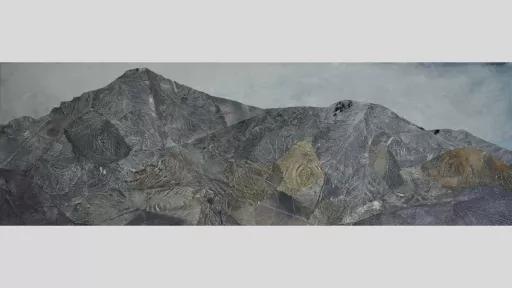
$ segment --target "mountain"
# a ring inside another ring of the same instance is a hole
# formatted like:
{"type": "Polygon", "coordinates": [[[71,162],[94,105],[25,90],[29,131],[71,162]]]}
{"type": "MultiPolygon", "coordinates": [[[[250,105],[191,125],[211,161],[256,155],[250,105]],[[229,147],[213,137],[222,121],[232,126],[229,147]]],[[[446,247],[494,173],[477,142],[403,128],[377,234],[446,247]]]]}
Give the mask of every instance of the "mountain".
{"type": "Polygon", "coordinates": [[[22,117],[0,127],[0,223],[12,225],[223,225],[421,225],[500,225],[512,223],[512,152],[478,138],[467,132],[444,129],[428,131],[402,118],[387,108],[375,104],[344,100],[327,107],[301,107],[262,109],[211,96],[165,78],[147,69],[132,69],[105,87],[86,93],[53,109],[48,115],[38,119],[22,117]]]}

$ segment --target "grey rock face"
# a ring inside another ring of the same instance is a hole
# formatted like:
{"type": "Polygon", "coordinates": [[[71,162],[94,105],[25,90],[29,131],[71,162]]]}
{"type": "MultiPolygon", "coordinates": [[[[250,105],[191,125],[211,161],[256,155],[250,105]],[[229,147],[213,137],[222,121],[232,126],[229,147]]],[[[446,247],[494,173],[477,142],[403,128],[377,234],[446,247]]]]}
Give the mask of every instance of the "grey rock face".
{"type": "Polygon", "coordinates": [[[355,223],[357,225],[464,225],[511,225],[510,219],[512,216],[512,194],[508,191],[493,187],[482,187],[480,188],[460,191],[456,197],[450,200],[426,205],[420,205],[404,208],[375,215],[355,223]]]}
{"type": "Polygon", "coordinates": [[[463,131],[442,130],[426,131],[380,105],[344,100],[325,108],[297,107],[265,110],[205,94],[165,78],[147,69],[134,69],[127,72],[107,86],[63,103],[48,115],[38,119],[23,117],[0,127],[0,224],[17,224],[168,225],[332,225],[349,224],[414,225],[511,224],[509,201],[512,153],[463,131]],[[449,179],[433,176],[452,161],[450,151],[471,146],[476,153],[455,153],[457,162],[449,179]],[[463,182],[469,185],[446,185],[446,183],[462,183],[467,175],[460,172],[479,167],[487,182],[463,182]],[[486,172],[502,177],[495,181],[486,172]]]}
{"type": "Polygon", "coordinates": [[[106,165],[120,160],[128,156],[131,149],[125,141],[116,126],[100,114],[90,111],[72,121],[69,126],[64,129],[64,133],[68,142],[72,145],[75,155],[83,157],[99,165],[106,165]]]}

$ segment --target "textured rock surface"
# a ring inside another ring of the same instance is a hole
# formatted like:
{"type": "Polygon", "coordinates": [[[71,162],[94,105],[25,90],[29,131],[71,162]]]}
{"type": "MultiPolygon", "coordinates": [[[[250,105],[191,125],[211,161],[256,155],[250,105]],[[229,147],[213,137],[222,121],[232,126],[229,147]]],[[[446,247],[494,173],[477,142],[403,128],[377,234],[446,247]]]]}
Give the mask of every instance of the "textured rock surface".
{"type": "Polygon", "coordinates": [[[106,87],[86,93],[53,109],[50,114],[38,119],[27,117],[16,119],[0,127],[0,224],[113,225],[337,225],[343,224],[386,225],[504,225],[512,223],[512,153],[463,131],[441,130],[426,131],[380,105],[344,100],[325,108],[297,107],[265,110],[205,94],[163,77],[147,69],[136,69],[128,71],[106,87]]]}
{"type": "Polygon", "coordinates": [[[512,175],[512,169],[508,165],[501,161],[494,158],[484,151],[473,148],[458,148],[446,152],[427,162],[422,165],[422,169],[425,174],[441,184],[444,187],[450,188],[484,186],[498,184],[507,189],[512,189],[510,178],[512,175]]]}

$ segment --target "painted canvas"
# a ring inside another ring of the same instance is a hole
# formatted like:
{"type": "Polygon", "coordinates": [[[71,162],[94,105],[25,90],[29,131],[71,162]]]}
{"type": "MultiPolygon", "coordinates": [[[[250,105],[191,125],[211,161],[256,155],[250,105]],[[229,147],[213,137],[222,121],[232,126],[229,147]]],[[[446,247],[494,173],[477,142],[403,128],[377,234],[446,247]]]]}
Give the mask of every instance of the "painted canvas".
{"type": "Polygon", "coordinates": [[[0,65],[0,224],[7,225],[511,225],[512,221],[512,104],[510,77],[512,65],[504,63],[352,63],[66,63],[5,63],[0,65]]]}

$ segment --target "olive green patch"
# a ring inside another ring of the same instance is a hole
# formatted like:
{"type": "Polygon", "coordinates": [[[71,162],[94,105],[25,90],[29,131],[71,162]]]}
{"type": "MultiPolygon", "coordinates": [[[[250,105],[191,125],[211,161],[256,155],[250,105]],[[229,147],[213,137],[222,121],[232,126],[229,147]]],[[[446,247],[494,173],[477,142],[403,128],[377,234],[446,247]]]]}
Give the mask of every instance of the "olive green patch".
{"type": "Polygon", "coordinates": [[[397,161],[394,156],[391,152],[386,146],[382,145],[378,145],[377,147],[373,147],[370,151],[370,161],[376,174],[380,177],[385,181],[389,188],[393,189],[398,187],[402,185],[404,181],[400,173],[400,167],[397,161]]]}
{"type": "Polygon", "coordinates": [[[194,182],[197,182],[197,174],[194,168],[194,162],[181,152],[171,152],[163,159],[155,163],[148,164],[144,168],[133,173],[133,178],[127,182],[131,184],[133,188],[142,190],[166,187],[173,187],[179,184],[194,182]]]}
{"type": "Polygon", "coordinates": [[[387,171],[388,165],[388,161],[389,156],[387,152],[384,148],[380,147],[379,148],[381,149],[377,150],[377,151],[374,163],[373,165],[376,172],[380,177],[384,177],[387,171]]]}
{"type": "Polygon", "coordinates": [[[264,199],[271,190],[272,192],[272,185],[268,179],[271,173],[271,166],[259,163],[255,163],[250,161],[243,160],[230,163],[225,170],[225,177],[234,189],[234,196],[240,200],[245,200],[256,203],[264,199]]]}
{"type": "Polygon", "coordinates": [[[305,189],[310,188],[316,184],[323,186],[324,174],[320,166],[320,162],[310,139],[309,139],[298,142],[294,145],[290,149],[282,158],[277,161],[277,165],[281,171],[282,177],[282,181],[277,189],[293,196],[301,192],[305,189]]]}

